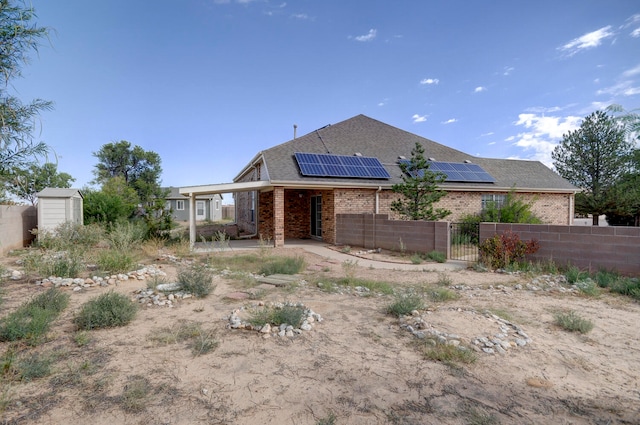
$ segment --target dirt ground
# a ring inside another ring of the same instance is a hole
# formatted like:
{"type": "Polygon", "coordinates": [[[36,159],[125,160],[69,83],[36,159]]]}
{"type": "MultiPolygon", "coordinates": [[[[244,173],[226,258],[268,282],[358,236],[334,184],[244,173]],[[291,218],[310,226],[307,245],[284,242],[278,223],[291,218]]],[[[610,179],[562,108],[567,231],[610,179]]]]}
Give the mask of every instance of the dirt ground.
{"type": "MultiPolygon", "coordinates": [[[[132,296],[135,289],[147,286],[145,281],[130,281],[115,288],[94,287],[71,293],[71,303],[50,332],[49,341],[36,349],[61,353],[50,377],[5,386],[0,395],[2,424],[26,424],[404,424],[640,424],[640,305],[626,298],[605,294],[595,298],[573,293],[547,292],[513,288],[531,281],[530,277],[463,270],[446,274],[459,298],[445,302],[429,302],[423,317],[434,329],[459,335],[466,342],[498,332],[496,322],[483,313],[487,310],[507,315],[532,339],[525,347],[514,347],[503,354],[478,353],[474,364],[450,364],[425,359],[420,341],[399,325],[399,319],[384,313],[394,297],[321,291],[315,283],[290,288],[262,286],[263,302],[300,301],[325,318],[311,330],[293,338],[275,336],[267,338],[255,331],[229,329],[227,317],[235,309],[258,301],[228,299],[227,294],[245,290],[247,285],[218,275],[215,279],[216,290],[206,298],[181,300],[175,307],[142,307],[132,323],[122,328],[91,331],[82,345],[71,320],[84,302],[110,289],[132,296]],[[183,321],[197,322],[212,332],[219,346],[207,354],[195,356],[185,342],[162,344],[153,337],[183,321]],[[553,313],[571,309],[594,322],[594,329],[586,335],[570,333],[554,325],[553,313]],[[126,404],[134,383],[143,382],[148,390],[141,405],[126,404]]],[[[444,275],[432,271],[410,272],[357,268],[356,277],[383,280],[402,287],[436,284],[444,275]]],[[[278,249],[274,255],[305,255],[307,268],[304,273],[306,282],[314,282],[328,276],[344,276],[342,264],[305,252],[278,249]]],[[[2,317],[41,289],[30,281],[4,282],[2,317]]],[[[175,264],[158,260],[170,278],[175,277],[175,264]]],[[[0,354],[8,350],[8,343],[0,343],[0,354]]]]}

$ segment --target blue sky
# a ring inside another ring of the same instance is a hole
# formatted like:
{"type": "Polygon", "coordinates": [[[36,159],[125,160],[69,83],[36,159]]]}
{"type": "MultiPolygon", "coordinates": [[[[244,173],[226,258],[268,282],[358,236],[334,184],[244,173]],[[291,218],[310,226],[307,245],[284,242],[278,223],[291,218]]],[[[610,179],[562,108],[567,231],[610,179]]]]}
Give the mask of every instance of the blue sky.
{"type": "Polygon", "coordinates": [[[564,133],[579,126],[581,118],[614,102],[629,110],[640,107],[640,2],[629,0],[498,1],[424,0],[299,0],[281,1],[259,0],[113,0],[106,2],[30,0],[37,13],[39,25],[52,28],[50,38],[24,69],[23,78],[14,82],[16,93],[24,102],[37,97],[53,101],[55,109],[40,116],[37,137],[53,147],[58,157],[58,169],[76,177],[76,188],[91,182],[96,159],[92,154],[107,142],[125,140],[157,153],[162,157],[163,185],[182,186],[229,182],[258,151],[292,139],[294,123],[298,125],[298,135],[362,114],[468,153],[484,157],[534,159],[551,164],[550,153],[564,133]]]}

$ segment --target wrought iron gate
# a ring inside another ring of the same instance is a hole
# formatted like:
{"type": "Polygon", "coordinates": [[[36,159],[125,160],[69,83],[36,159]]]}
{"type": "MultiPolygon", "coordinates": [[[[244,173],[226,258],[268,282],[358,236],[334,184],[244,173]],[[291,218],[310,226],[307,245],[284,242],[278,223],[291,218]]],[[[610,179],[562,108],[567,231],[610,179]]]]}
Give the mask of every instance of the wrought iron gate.
{"type": "Polygon", "coordinates": [[[471,262],[477,262],[479,259],[478,247],[479,239],[479,223],[450,223],[450,250],[451,254],[450,259],[455,260],[461,260],[471,262]]]}

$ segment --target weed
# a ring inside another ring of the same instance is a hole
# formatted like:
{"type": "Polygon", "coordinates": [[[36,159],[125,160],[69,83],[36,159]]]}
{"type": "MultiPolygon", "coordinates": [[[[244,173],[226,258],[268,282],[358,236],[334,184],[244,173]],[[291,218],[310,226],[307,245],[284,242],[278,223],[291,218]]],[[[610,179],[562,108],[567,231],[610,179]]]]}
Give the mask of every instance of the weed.
{"type": "Polygon", "coordinates": [[[304,258],[300,256],[294,257],[282,257],[274,258],[262,265],[259,271],[260,274],[268,275],[279,274],[285,274],[292,275],[301,272],[305,266],[304,258]]]}
{"type": "Polygon", "coordinates": [[[398,242],[399,248],[399,250],[402,256],[404,256],[406,253],[406,245],[403,241],[402,238],[399,238],[399,244],[398,242]]]}
{"type": "Polygon", "coordinates": [[[167,283],[167,279],[163,276],[155,275],[153,276],[147,280],[147,289],[151,289],[155,290],[156,289],[158,285],[167,283]]]}
{"type": "Polygon", "coordinates": [[[19,374],[19,379],[23,381],[29,381],[47,376],[51,373],[51,367],[53,360],[51,356],[44,355],[36,352],[27,355],[19,359],[16,366],[19,374]]]}
{"type": "Polygon", "coordinates": [[[450,345],[445,343],[435,342],[435,345],[429,344],[425,344],[423,355],[429,360],[440,361],[446,364],[453,364],[460,363],[469,364],[474,363],[477,359],[476,353],[467,347],[450,345]]]}
{"type": "Polygon", "coordinates": [[[273,246],[270,237],[264,237],[262,233],[261,233],[259,237],[260,256],[264,259],[264,258],[268,256],[270,250],[273,246]]]}
{"type": "Polygon", "coordinates": [[[205,265],[195,263],[179,270],[177,278],[180,283],[182,283],[182,289],[196,297],[201,298],[205,297],[213,291],[215,287],[212,283],[213,275],[213,271],[205,265]]]}
{"type": "Polygon", "coordinates": [[[394,293],[393,286],[387,282],[356,278],[345,277],[345,278],[340,279],[336,282],[330,282],[332,283],[336,283],[343,286],[356,287],[362,287],[367,288],[370,292],[375,293],[380,293],[390,295],[394,293]]]}
{"type": "Polygon", "coordinates": [[[389,314],[400,317],[400,316],[409,314],[415,310],[420,310],[424,308],[424,303],[422,297],[418,295],[414,294],[403,294],[395,297],[395,301],[391,304],[386,307],[386,312],[389,314]]]}
{"type": "Polygon", "coordinates": [[[35,297],[4,318],[0,324],[0,341],[10,341],[25,340],[31,345],[37,345],[48,331],[52,322],[68,305],[69,295],[61,292],[54,288],[52,288],[35,297]]]}
{"type": "Polygon", "coordinates": [[[468,425],[496,425],[500,423],[495,416],[481,411],[476,410],[471,408],[472,409],[467,409],[465,413],[468,418],[468,425]]]}
{"type": "Polygon", "coordinates": [[[110,273],[121,273],[129,271],[136,265],[136,260],[130,252],[116,249],[106,249],[108,250],[103,250],[98,253],[97,264],[100,270],[110,273]]]}
{"type": "Polygon", "coordinates": [[[137,305],[126,296],[112,291],[110,291],[99,296],[85,303],[74,320],[79,329],[87,330],[110,327],[124,326],[133,320],[137,312],[137,305]]]}
{"type": "Polygon", "coordinates": [[[217,230],[213,236],[213,241],[215,241],[217,246],[220,251],[224,251],[230,249],[230,236],[226,234],[227,233],[221,230],[217,230]]]}
{"type": "Polygon", "coordinates": [[[487,309],[488,312],[505,320],[511,322],[514,320],[512,315],[507,311],[502,309],[497,308],[487,309]]]}
{"type": "Polygon", "coordinates": [[[147,231],[144,225],[136,224],[126,221],[119,221],[109,227],[109,231],[107,235],[107,239],[111,248],[118,251],[130,251],[133,247],[137,247],[144,238],[147,231]]]}
{"type": "Polygon", "coordinates": [[[640,300],[640,279],[619,276],[612,282],[611,282],[609,287],[611,291],[619,294],[629,296],[637,300],[640,300]]]}
{"type": "Polygon", "coordinates": [[[587,333],[593,329],[594,325],[590,320],[583,318],[573,311],[571,311],[564,313],[556,313],[554,316],[556,325],[565,330],[572,332],[579,332],[583,334],[587,333]]]}
{"type": "Polygon", "coordinates": [[[496,234],[491,238],[487,239],[480,244],[479,249],[482,261],[486,264],[496,269],[500,268],[504,268],[514,262],[522,261],[527,254],[532,254],[538,251],[540,247],[538,240],[534,239],[527,241],[522,241],[518,235],[510,231],[506,231],[501,235],[496,234]]]}
{"type": "Polygon", "coordinates": [[[423,260],[420,254],[414,253],[410,258],[411,263],[414,264],[421,264],[423,260]]]}
{"type": "Polygon", "coordinates": [[[87,345],[91,342],[91,337],[88,332],[83,331],[79,331],[74,334],[73,339],[77,346],[79,347],[83,347],[87,345]]]}
{"type": "Polygon", "coordinates": [[[336,419],[337,419],[334,413],[330,412],[326,417],[319,419],[316,423],[316,425],[335,425],[336,423],[336,419]]]}
{"type": "Polygon", "coordinates": [[[436,283],[439,286],[445,287],[450,286],[453,284],[452,280],[448,274],[441,272],[443,273],[438,273],[438,279],[436,283]]]}
{"type": "Polygon", "coordinates": [[[345,245],[345,246],[341,248],[340,252],[344,253],[348,253],[347,254],[351,252],[351,247],[349,245],[345,245]]]}
{"type": "Polygon", "coordinates": [[[580,292],[588,296],[599,296],[599,289],[597,283],[590,278],[586,278],[588,279],[581,280],[575,283],[575,287],[576,286],[580,292]]]}
{"type": "Polygon", "coordinates": [[[306,309],[302,306],[285,303],[281,305],[275,305],[252,310],[248,321],[254,326],[261,327],[267,324],[278,326],[282,324],[292,325],[295,329],[301,325],[305,317],[306,309]]]}
{"type": "Polygon", "coordinates": [[[433,261],[435,261],[439,263],[445,263],[446,261],[446,254],[443,253],[438,251],[432,251],[427,254],[427,258],[433,261]]]}
{"type": "Polygon", "coordinates": [[[78,249],[66,251],[57,251],[44,254],[36,251],[30,252],[24,259],[24,264],[25,270],[29,273],[36,273],[41,276],[50,276],[75,278],[85,268],[84,261],[82,254],[78,249]]]}
{"type": "Polygon", "coordinates": [[[347,282],[350,282],[355,279],[355,273],[356,275],[358,261],[356,260],[344,260],[341,265],[347,282]]]}
{"type": "Polygon", "coordinates": [[[582,271],[577,267],[573,266],[569,266],[566,270],[564,274],[566,279],[569,284],[574,284],[580,281],[586,277],[587,273],[582,271]]]}
{"type": "Polygon", "coordinates": [[[141,412],[145,410],[148,396],[151,394],[152,387],[148,379],[141,376],[132,376],[124,387],[123,392],[120,398],[120,402],[123,409],[127,412],[141,412]]]}
{"type": "Polygon", "coordinates": [[[459,299],[459,294],[449,289],[445,288],[436,288],[427,292],[428,297],[435,302],[444,302],[459,299]]]}
{"type": "Polygon", "coordinates": [[[179,342],[188,341],[194,357],[199,355],[208,353],[212,351],[219,345],[219,341],[215,338],[215,334],[212,330],[208,331],[203,329],[201,323],[186,321],[181,321],[172,328],[164,328],[153,332],[149,339],[157,343],[165,345],[178,343],[179,342]]]}

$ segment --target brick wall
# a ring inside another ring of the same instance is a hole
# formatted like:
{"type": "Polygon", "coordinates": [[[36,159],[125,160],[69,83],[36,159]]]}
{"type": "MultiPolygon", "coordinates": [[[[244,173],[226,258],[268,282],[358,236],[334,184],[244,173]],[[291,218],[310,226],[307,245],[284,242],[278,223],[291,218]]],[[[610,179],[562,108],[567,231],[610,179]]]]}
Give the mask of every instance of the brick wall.
{"type": "Polygon", "coordinates": [[[32,206],[28,206],[0,205],[0,256],[13,249],[21,248],[27,246],[35,237],[29,232],[37,226],[37,209],[32,206]]]}
{"type": "Polygon", "coordinates": [[[449,222],[437,222],[390,220],[386,214],[336,214],[337,235],[336,244],[341,245],[348,245],[361,246],[368,249],[382,248],[397,251],[404,249],[408,252],[416,252],[427,253],[434,250],[448,254],[449,248],[449,222]]]}
{"type": "Polygon", "coordinates": [[[273,202],[273,191],[270,192],[258,193],[259,204],[258,213],[258,219],[259,223],[258,227],[258,236],[265,239],[274,240],[274,230],[273,225],[274,225],[273,202]]]}
{"type": "Polygon", "coordinates": [[[634,227],[602,227],[580,226],[538,225],[482,223],[480,227],[480,241],[509,230],[519,235],[522,240],[538,239],[540,243],[540,250],[535,254],[528,256],[529,259],[542,261],[551,260],[557,264],[564,265],[571,265],[592,271],[603,269],[615,270],[621,273],[635,275],[640,275],[640,228],[634,227]]]}

